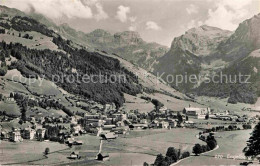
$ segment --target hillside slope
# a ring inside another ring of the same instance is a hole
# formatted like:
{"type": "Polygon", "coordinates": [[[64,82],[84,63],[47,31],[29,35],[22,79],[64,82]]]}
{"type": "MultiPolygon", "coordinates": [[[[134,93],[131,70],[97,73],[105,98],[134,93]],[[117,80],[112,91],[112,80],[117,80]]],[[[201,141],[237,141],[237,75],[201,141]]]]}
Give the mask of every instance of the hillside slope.
{"type": "MultiPolygon", "coordinates": [[[[173,75],[175,77],[176,75],[187,76],[194,75],[198,76],[208,69],[204,69],[204,64],[209,64],[203,60],[209,57],[209,56],[217,51],[218,44],[225,40],[227,40],[231,33],[230,31],[222,30],[217,28],[204,25],[197,28],[193,28],[187,31],[184,35],[174,38],[170,50],[162,57],[158,59],[158,63],[155,66],[155,71],[161,74],[164,73],[164,79],[167,79],[167,75],[173,75]]],[[[193,88],[199,84],[199,82],[195,83],[187,82],[176,83],[179,82],[175,79],[171,84],[173,86],[184,92],[190,92],[193,88]]],[[[225,67],[221,62],[220,67],[225,67]]],[[[215,72],[213,71],[207,71],[206,73],[215,72]]],[[[210,67],[214,68],[215,66],[210,67]]]]}
{"type": "MultiPolygon", "coordinates": [[[[143,69],[127,61],[115,54],[108,54],[104,51],[94,51],[92,47],[87,48],[79,44],[60,35],[56,30],[57,26],[53,25],[46,19],[39,15],[33,15],[43,22],[47,22],[47,25],[42,24],[23,13],[21,13],[15,9],[11,9],[4,7],[0,8],[5,11],[1,13],[0,28],[5,31],[0,35],[2,40],[1,44],[1,61],[3,62],[10,58],[14,58],[17,60],[7,65],[4,62],[0,70],[0,74],[3,75],[9,70],[18,69],[23,76],[40,78],[41,77],[51,80],[54,75],[65,79],[56,82],[56,84],[65,90],[73,94],[79,95],[92,100],[103,103],[115,103],[119,108],[124,102],[124,98],[123,93],[134,95],[144,92],[154,93],[155,92],[163,93],[182,100],[191,100],[187,96],[173,89],[150,73],[143,69]],[[75,82],[71,83],[66,79],[66,75],[71,75],[77,77],[81,80],[85,74],[90,75],[104,75],[108,77],[114,75],[118,76],[125,75],[126,81],[113,84],[108,82],[94,83],[89,83],[75,82]]],[[[125,46],[129,44],[125,43],[125,46]]]]}

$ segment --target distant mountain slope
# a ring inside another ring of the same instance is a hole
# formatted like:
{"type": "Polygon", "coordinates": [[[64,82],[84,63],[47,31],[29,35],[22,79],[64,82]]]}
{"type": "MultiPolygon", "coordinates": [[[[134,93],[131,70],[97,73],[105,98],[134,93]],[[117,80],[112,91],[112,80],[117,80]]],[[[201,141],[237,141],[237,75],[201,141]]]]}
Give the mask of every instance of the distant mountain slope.
{"type": "Polygon", "coordinates": [[[260,45],[260,28],[259,30],[260,22],[260,14],[253,17],[242,22],[236,30],[227,40],[220,43],[217,49],[217,53],[213,55],[224,60],[229,63],[223,70],[222,72],[227,75],[236,76],[240,74],[247,75],[251,75],[249,82],[251,83],[221,84],[203,84],[198,88],[197,93],[203,95],[217,96],[224,97],[230,97],[228,102],[234,103],[239,102],[250,103],[254,103],[257,101],[257,97],[260,96],[260,73],[259,75],[260,61],[259,51],[260,45]]]}
{"type": "Polygon", "coordinates": [[[177,84],[177,80],[173,81],[171,85],[184,92],[192,92],[201,95],[223,97],[229,97],[229,102],[234,103],[238,102],[251,103],[255,103],[259,94],[259,67],[260,63],[259,61],[260,35],[259,24],[260,26],[260,13],[250,19],[246,20],[240,24],[234,33],[217,28],[204,25],[197,28],[193,28],[189,30],[183,35],[174,39],[170,50],[162,57],[158,59],[158,63],[154,66],[155,72],[164,73],[164,79],[167,79],[167,75],[182,75],[185,79],[185,76],[196,75],[199,80],[195,83],[182,81],[182,83],[177,84]],[[202,76],[206,76],[210,78],[216,75],[220,75],[220,73],[225,74],[233,78],[240,73],[244,75],[251,75],[250,82],[249,84],[237,83],[205,83],[205,78],[202,76]]]}
{"type": "Polygon", "coordinates": [[[105,51],[109,53],[114,53],[129,61],[136,64],[141,67],[148,70],[153,70],[152,66],[156,61],[159,58],[165,54],[168,50],[167,46],[163,46],[156,43],[149,43],[144,41],[137,32],[132,31],[128,31],[111,34],[106,31],[101,29],[97,29],[92,32],[85,34],[82,32],[78,32],[72,29],[68,25],[64,24],[59,27],[59,32],[67,38],[76,41],[86,47],[90,49],[94,49],[101,50],[105,51]]]}
{"type": "Polygon", "coordinates": [[[219,54],[218,56],[222,58],[226,61],[230,61],[245,57],[246,56],[253,51],[260,48],[260,28],[259,30],[260,24],[260,14],[258,14],[251,18],[246,20],[239,24],[239,25],[235,32],[230,36],[228,40],[222,42],[218,47],[219,54]]]}
{"type": "MultiPolygon", "coordinates": [[[[0,15],[0,29],[6,31],[2,34],[0,34],[0,38],[7,42],[0,42],[1,51],[0,56],[0,63],[10,58],[14,58],[18,60],[6,65],[5,63],[0,70],[0,74],[4,75],[7,69],[18,69],[24,76],[43,77],[51,79],[54,74],[62,77],[64,75],[79,75],[79,78],[83,78],[83,74],[93,75],[97,75],[101,74],[109,76],[113,74],[118,75],[125,75],[127,79],[126,82],[113,84],[107,83],[86,83],[77,82],[71,83],[67,81],[62,81],[56,83],[61,87],[70,93],[80,95],[98,102],[105,103],[115,103],[119,108],[124,101],[123,93],[134,95],[144,92],[151,93],[158,92],[183,100],[190,100],[190,98],[170,87],[161,80],[158,80],[155,76],[143,69],[125,60],[118,55],[114,54],[108,54],[104,51],[93,51],[92,46],[85,47],[80,44],[86,39],[79,36],[86,35],[81,32],[77,32],[65,25],[58,27],[43,16],[35,14],[30,14],[29,16],[15,9],[11,9],[4,7],[0,7],[3,12],[0,15]],[[39,23],[34,17],[47,25],[39,23]]],[[[137,33],[131,33],[125,32],[116,34],[117,38],[116,40],[112,34],[113,43],[120,43],[124,47],[131,43],[139,43],[146,43],[141,39],[135,40],[139,37],[137,33]]],[[[93,36],[97,37],[97,32],[88,34],[93,43],[98,43],[93,36]]],[[[105,36],[106,31],[98,30],[101,36],[105,36]]],[[[112,35],[106,34],[110,37],[112,35]]]]}
{"type": "Polygon", "coordinates": [[[22,16],[29,16],[33,18],[59,34],[66,39],[71,40],[76,43],[86,47],[90,50],[96,49],[105,51],[109,53],[115,53],[129,61],[130,61],[147,70],[153,70],[152,66],[156,61],[160,57],[164,55],[168,50],[168,48],[159,44],[155,43],[149,43],[144,41],[137,32],[130,31],[120,32],[112,34],[101,29],[94,30],[94,31],[87,34],[80,31],[77,31],[66,24],[61,24],[63,25],[58,26],[54,23],[40,14],[30,13],[26,14],[16,9],[11,9],[4,6],[0,6],[1,13],[13,16],[17,15],[22,16]]]}
{"type": "MultiPolygon", "coordinates": [[[[164,75],[164,79],[166,79],[167,75],[174,75],[172,76],[180,75],[184,76],[185,75],[194,75],[192,74],[199,75],[203,70],[203,64],[209,64],[204,62],[204,58],[206,58],[217,51],[218,44],[223,41],[227,40],[231,33],[230,31],[222,30],[217,28],[204,25],[197,28],[193,28],[189,30],[183,35],[179,37],[174,38],[170,50],[162,57],[158,59],[158,63],[154,67],[154,71],[164,75]]],[[[179,89],[184,92],[188,92],[192,89],[198,84],[196,83],[184,82],[177,84],[176,79],[172,82],[172,86],[173,86],[179,89]]]]}
{"type": "Polygon", "coordinates": [[[219,43],[225,40],[230,36],[232,32],[225,30],[219,29],[221,28],[211,27],[206,25],[202,25],[202,26],[188,30],[185,34],[175,38],[174,39],[172,43],[171,50],[176,49],[180,49],[191,52],[193,54],[199,57],[202,56],[207,56],[211,54],[216,51],[217,46],[218,48],[219,43]]]}
{"type": "MultiPolygon", "coordinates": [[[[49,29],[44,25],[31,18],[18,16],[12,16],[4,15],[0,21],[0,27],[8,32],[6,33],[12,37],[15,35],[19,38],[23,38],[28,41],[23,42],[35,42],[34,36],[30,36],[32,31],[37,32],[52,39],[53,44],[58,45],[59,51],[55,51],[48,49],[41,50],[28,48],[19,43],[14,44],[15,40],[9,43],[2,41],[0,44],[1,51],[0,58],[2,62],[7,58],[14,57],[18,60],[8,66],[9,69],[18,69],[25,77],[44,77],[50,80],[53,80],[53,76],[61,78],[56,80],[58,85],[71,93],[83,96],[90,99],[103,103],[115,103],[119,108],[124,102],[123,93],[127,93],[133,95],[140,93],[142,88],[138,81],[136,76],[121,66],[119,61],[116,59],[103,56],[97,53],[91,53],[84,49],[75,48],[72,41],[63,39],[60,35],[49,29]],[[109,81],[112,76],[116,76],[118,78],[125,75],[125,79],[121,81],[117,80],[113,83],[109,81]],[[74,81],[69,81],[67,76],[73,76],[74,81]],[[106,76],[104,79],[100,80],[98,75],[106,76]],[[88,81],[83,81],[84,77],[87,76],[88,81]],[[94,80],[88,80],[92,75],[94,80]],[[109,80],[105,81],[108,76],[109,80]]],[[[3,63],[0,68],[1,76],[5,74],[7,66],[3,63]]],[[[7,34],[0,34],[1,35],[5,35],[7,34]]]]}
{"type": "MultiPolygon", "coordinates": [[[[226,82],[226,77],[222,77],[222,83],[212,83],[214,82],[206,83],[202,83],[200,87],[196,89],[196,93],[200,95],[212,96],[225,98],[227,97],[229,98],[228,102],[233,103],[237,103],[237,102],[253,104],[255,103],[260,95],[260,73],[259,75],[260,67],[260,49],[252,53],[244,58],[237,60],[230,65],[226,68],[221,71],[222,75],[226,75],[229,81],[226,82]],[[244,75],[241,78],[241,83],[239,80],[239,75],[244,75]]],[[[221,81],[219,77],[214,81],[221,81]]]]}

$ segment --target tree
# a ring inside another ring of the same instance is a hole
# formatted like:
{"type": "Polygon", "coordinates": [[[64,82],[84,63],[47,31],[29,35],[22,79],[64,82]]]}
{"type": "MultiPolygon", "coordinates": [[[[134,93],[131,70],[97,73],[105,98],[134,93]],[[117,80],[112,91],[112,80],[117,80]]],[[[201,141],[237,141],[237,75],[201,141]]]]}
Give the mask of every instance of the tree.
{"type": "Polygon", "coordinates": [[[182,158],[186,158],[190,156],[190,153],[187,151],[182,153],[182,158]]]}
{"type": "Polygon", "coordinates": [[[7,67],[0,67],[0,76],[5,76],[5,75],[7,72],[7,67]]]}
{"type": "Polygon", "coordinates": [[[48,155],[50,151],[50,149],[48,147],[46,148],[44,153],[46,154],[44,155],[48,155]]]}
{"type": "Polygon", "coordinates": [[[205,117],[206,120],[210,119],[209,118],[209,114],[207,113],[205,117]]]}
{"type": "Polygon", "coordinates": [[[172,162],[175,162],[179,159],[178,150],[173,147],[169,147],[167,151],[166,156],[171,158],[172,162]]]}
{"type": "Polygon", "coordinates": [[[207,141],[207,144],[211,151],[212,150],[217,146],[217,145],[216,141],[212,140],[208,140],[210,141],[207,141]]]}
{"type": "Polygon", "coordinates": [[[201,153],[202,153],[202,148],[200,144],[195,144],[195,146],[193,148],[193,152],[196,156],[197,155],[201,153]]]}
{"type": "Polygon", "coordinates": [[[178,123],[182,123],[183,122],[183,118],[181,114],[180,113],[179,111],[177,114],[178,123]]]}
{"type": "Polygon", "coordinates": [[[162,154],[158,154],[154,163],[155,166],[162,166],[165,160],[164,156],[162,154]]]}
{"type": "Polygon", "coordinates": [[[243,129],[252,129],[252,126],[249,124],[243,124],[242,128],[243,126],[243,129]]]}
{"type": "Polygon", "coordinates": [[[145,163],[144,161],[143,166],[149,166],[149,165],[146,161],[145,163]]]}
{"type": "MultiPolygon", "coordinates": [[[[245,156],[254,158],[259,155],[260,155],[260,121],[255,127],[248,141],[247,140],[247,145],[244,149],[243,151],[245,155],[245,156]]],[[[260,160],[259,161],[260,163],[260,160]]]]}
{"type": "Polygon", "coordinates": [[[205,152],[209,150],[208,149],[207,145],[203,145],[201,146],[202,152],[203,153],[205,152]]]}

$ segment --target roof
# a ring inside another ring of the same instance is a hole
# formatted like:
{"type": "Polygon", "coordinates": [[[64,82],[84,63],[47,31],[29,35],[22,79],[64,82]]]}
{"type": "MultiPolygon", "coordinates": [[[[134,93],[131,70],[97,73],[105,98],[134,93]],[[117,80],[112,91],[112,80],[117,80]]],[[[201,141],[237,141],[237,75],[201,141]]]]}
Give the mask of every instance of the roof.
{"type": "Polygon", "coordinates": [[[75,151],[71,152],[71,154],[74,154],[79,155],[79,151],[75,151]]]}
{"type": "Polygon", "coordinates": [[[202,108],[190,107],[185,107],[184,109],[187,111],[197,111],[195,112],[200,111],[201,111],[202,108]]]}

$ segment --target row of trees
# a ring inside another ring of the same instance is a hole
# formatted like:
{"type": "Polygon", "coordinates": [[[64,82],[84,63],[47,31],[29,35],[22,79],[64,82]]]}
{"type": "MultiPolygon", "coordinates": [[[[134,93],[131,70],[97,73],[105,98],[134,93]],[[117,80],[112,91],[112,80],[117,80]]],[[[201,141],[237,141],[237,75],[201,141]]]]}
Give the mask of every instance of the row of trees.
{"type": "MultiPolygon", "coordinates": [[[[161,155],[163,154],[158,154],[154,163],[155,166],[168,166],[172,164],[173,163],[177,162],[179,160],[190,156],[190,153],[188,152],[184,152],[182,153],[180,149],[176,149],[173,147],[169,147],[166,153],[166,156],[161,155]]],[[[146,164],[147,163],[143,164],[146,165],[146,164]]]]}
{"type": "MultiPolygon", "coordinates": [[[[210,128],[212,129],[208,129],[204,132],[206,133],[210,132],[225,131],[229,131],[240,130],[242,129],[235,125],[229,125],[228,127],[222,126],[218,126],[210,128]]],[[[243,123],[242,128],[246,130],[247,129],[252,129],[252,125],[250,124],[244,124],[243,123]]]]}
{"type": "Polygon", "coordinates": [[[195,144],[195,146],[193,148],[193,153],[196,155],[200,155],[198,154],[202,153],[212,150],[217,146],[217,142],[213,135],[211,134],[210,133],[206,140],[203,140],[208,144],[206,145],[195,144]]]}

